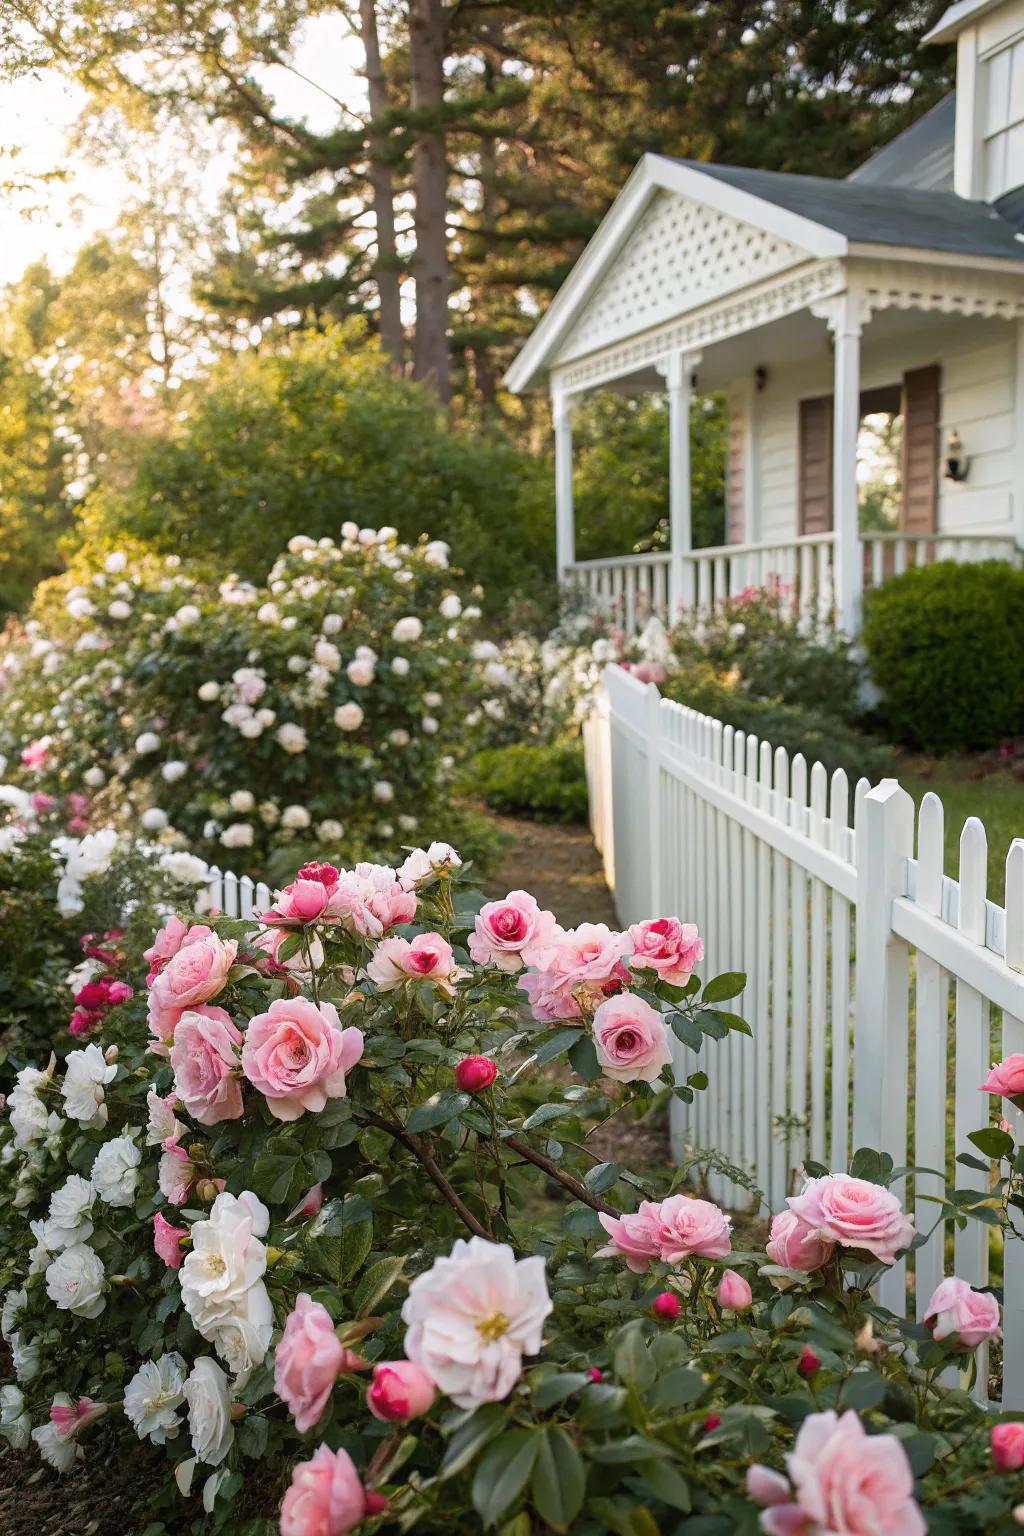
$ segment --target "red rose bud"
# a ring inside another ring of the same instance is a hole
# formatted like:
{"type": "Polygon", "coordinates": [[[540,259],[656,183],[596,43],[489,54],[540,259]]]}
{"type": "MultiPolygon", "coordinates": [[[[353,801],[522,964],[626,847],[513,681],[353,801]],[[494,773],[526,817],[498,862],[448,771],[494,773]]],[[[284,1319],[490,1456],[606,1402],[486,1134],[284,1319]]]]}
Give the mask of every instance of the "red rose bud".
{"type": "Polygon", "coordinates": [[[710,1412],[703,1422],[702,1429],[705,1434],[709,1434],[718,1428],[722,1422],[720,1416],[714,1412],[710,1412]]]}
{"type": "Polygon", "coordinates": [[[810,1379],[817,1373],[821,1366],[821,1361],[809,1346],[805,1346],[797,1363],[797,1372],[806,1379],[810,1379]]]}
{"type": "Polygon", "coordinates": [[[669,1322],[674,1321],[678,1318],[681,1310],[679,1298],[674,1293],[666,1291],[658,1295],[652,1304],[652,1313],[661,1320],[669,1322]]]}
{"type": "Polygon", "coordinates": [[[492,1084],[497,1076],[497,1067],[491,1059],[485,1056],[470,1056],[460,1061],[455,1068],[455,1081],[459,1090],[472,1094],[479,1093],[492,1084]]]}
{"type": "Polygon", "coordinates": [[[365,1513],[368,1518],[388,1511],[389,1503],[384,1495],[374,1490],[366,1490],[365,1495],[365,1513]]]}
{"type": "Polygon", "coordinates": [[[603,1373],[598,1367],[590,1367],[587,1373],[592,1383],[601,1383],[603,1380],[603,1373]]]}

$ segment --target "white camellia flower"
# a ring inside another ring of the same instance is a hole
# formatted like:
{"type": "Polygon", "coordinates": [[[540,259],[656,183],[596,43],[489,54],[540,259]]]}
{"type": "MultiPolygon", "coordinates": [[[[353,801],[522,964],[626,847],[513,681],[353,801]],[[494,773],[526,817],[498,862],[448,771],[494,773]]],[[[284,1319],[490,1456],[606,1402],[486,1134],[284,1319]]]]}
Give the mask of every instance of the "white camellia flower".
{"type": "Polygon", "coordinates": [[[235,790],[229,797],[230,808],[237,813],[247,814],[253,811],[256,803],[254,795],[249,790],[235,790]]]}
{"type": "Polygon", "coordinates": [[[287,830],[306,830],[311,824],[311,818],[309,812],[302,806],[294,804],[285,807],[281,815],[281,826],[287,830]]]}
{"type": "Polygon", "coordinates": [[[254,836],[253,827],[247,823],[231,823],[220,835],[220,841],[223,846],[229,848],[252,847],[254,836]]]}
{"type": "Polygon", "coordinates": [[[153,833],[158,833],[166,829],[169,823],[169,819],[167,813],[159,807],[150,807],[143,812],[141,818],[141,825],[146,832],[153,833]]]}
{"type": "Polygon", "coordinates": [[[106,1305],[103,1289],[105,1277],[104,1267],[98,1255],[85,1244],[79,1243],[70,1246],[57,1255],[46,1269],[45,1278],[47,1293],[59,1310],[67,1310],[78,1316],[90,1319],[98,1317],[106,1305]]]}
{"type": "Polygon", "coordinates": [[[173,783],[178,781],[185,776],[188,770],[188,764],[181,760],[173,759],[163,764],[160,771],[164,782],[173,783]]]}
{"type": "Polygon", "coordinates": [[[140,1439],[148,1438],[155,1444],[162,1444],[176,1436],[180,1426],[178,1410],[185,1401],[186,1363],[178,1353],[167,1353],[152,1361],[145,1361],[124,1389],[124,1411],[140,1439]]]}
{"type": "Polygon", "coordinates": [[[347,677],[354,686],[368,686],[373,683],[375,668],[373,662],[365,658],[357,657],[347,664],[346,671],[347,677]]]}
{"type": "Polygon", "coordinates": [[[65,1111],[68,1117],[77,1121],[85,1128],[98,1129],[107,1123],[108,1111],[104,1099],[104,1086],[112,1081],[117,1071],[116,1064],[107,1064],[102,1051],[96,1044],[90,1044],[83,1049],[69,1053],[66,1059],[66,1069],[61,1091],[65,1104],[65,1111]]]}
{"type": "Polygon", "coordinates": [[[361,706],[353,701],[349,701],[335,708],[333,717],[335,725],[340,729],[346,731],[354,731],[360,727],[364,719],[364,712],[361,706]]]}
{"type": "Polygon", "coordinates": [[[411,615],[399,619],[394,626],[392,632],[392,638],[398,643],[403,644],[418,641],[423,634],[423,623],[417,616],[411,615]]]}
{"type": "Polygon", "coordinates": [[[23,1451],[27,1449],[31,1438],[31,1418],[25,1407],[23,1394],[17,1386],[9,1384],[0,1387],[0,1432],[14,1451],[23,1451]]]}
{"type": "Polygon", "coordinates": [[[198,696],[202,702],[215,702],[220,697],[220,686],[216,681],[208,680],[202,683],[198,690],[198,696]]]}
{"type": "Polygon", "coordinates": [[[438,1258],[429,1270],[413,1279],[401,1313],[407,1328],[404,1344],[406,1357],[421,1366],[458,1407],[469,1408],[506,1398],[520,1377],[523,1357],[540,1351],[544,1321],[552,1311],[542,1256],[533,1256],[517,1261],[512,1247],[474,1236],[469,1240],[457,1239],[448,1258],[438,1258]]]}
{"type": "Polygon", "coordinates": [[[78,1243],[86,1243],[93,1233],[94,1225],[90,1218],[95,1192],[91,1183],[80,1175],[74,1174],[52,1193],[45,1230],[45,1243],[51,1253],[78,1243]]]}
{"type": "Polygon", "coordinates": [[[308,743],[307,733],[304,728],[292,722],[286,722],[279,726],[275,734],[275,738],[280,746],[291,755],[297,755],[305,751],[308,743]]]}
{"type": "Polygon", "coordinates": [[[158,751],[162,740],[155,731],[147,731],[142,733],[137,737],[134,745],[136,753],[140,755],[148,755],[158,751]]]}
{"type": "Polygon", "coordinates": [[[92,1186],[99,1198],[112,1207],[131,1207],[134,1203],[141,1159],[141,1151],[130,1135],[122,1135],[104,1144],[96,1156],[91,1173],[92,1186]]]}
{"type": "Polygon", "coordinates": [[[90,788],[101,788],[107,783],[107,776],[104,770],[97,766],[92,766],[85,770],[83,774],[83,782],[90,788]]]}
{"type": "Polygon", "coordinates": [[[439,611],[442,617],[448,620],[453,620],[459,617],[462,611],[462,604],[460,598],[454,594],[448,594],[442,600],[439,606],[439,611]]]}
{"type": "Polygon", "coordinates": [[[389,781],[383,780],[377,780],[372,787],[372,793],[374,800],[380,803],[390,803],[394,798],[394,790],[392,785],[389,781]]]}
{"type": "Polygon", "coordinates": [[[403,677],[409,674],[410,664],[406,658],[400,656],[392,659],[391,664],[391,670],[396,676],[403,677]]]}

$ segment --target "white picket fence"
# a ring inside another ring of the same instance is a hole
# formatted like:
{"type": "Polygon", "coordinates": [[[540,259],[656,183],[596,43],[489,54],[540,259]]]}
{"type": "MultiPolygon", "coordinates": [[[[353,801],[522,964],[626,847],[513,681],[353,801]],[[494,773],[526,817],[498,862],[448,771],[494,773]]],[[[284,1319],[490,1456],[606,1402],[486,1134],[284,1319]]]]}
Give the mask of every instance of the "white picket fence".
{"type": "MultiPolygon", "coordinates": [[[[677,1065],[682,1077],[704,1067],[712,1080],[691,1106],[673,1103],[673,1149],[716,1148],[733,1166],[752,1173],[773,1211],[781,1206],[805,1157],[844,1170],[854,1149],[865,1145],[890,1154],[897,1166],[935,1170],[910,1174],[896,1185],[929,1241],[885,1277],[880,1298],[895,1311],[921,1310],[946,1270],[978,1286],[989,1283],[989,1228],[973,1219],[953,1237],[951,1265],[947,1264],[947,1235],[929,1198],[947,1187],[989,1189],[990,1174],[955,1165],[956,1153],[979,1155],[966,1136],[990,1123],[993,1099],[978,1091],[992,1061],[1024,1049],[1024,840],[1015,841],[1007,858],[1004,907],[987,901],[987,840],[981,821],[969,819],[960,838],[959,880],[944,873],[943,805],[928,793],[916,817],[912,799],[896,780],[850,786],[842,769],[829,776],[825,769],[667,700],[612,666],[584,734],[593,828],[624,925],[649,916],[673,915],[698,924],[707,946],[703,975],[742,970],[749,978],[743,996],[726,1006],[748,1019],[754,1035],[706,1041],[699,1058],[679,1044],[677,1065]]],[[[1003,1406],[1024,1408],[1024,1240],[1005,1247],[1003,1406]]],[[[711,1193],[738,1208],[750,1202],[747,1191],[720,1173],[710,1174],[711,1193]]],[[[1019,1138],[1024,1116],[999,1100],[1019,1138]]],[[[982,1360],[977,1391],[984,1398],[988,1372],[982,1360]]]]}
{"type": "Polygon", "coordinates": [[[216,866],[210,866],[206,891],[209,904],[231,917],[249,919],[256,912],[266,910],[272,903],[273,897],[270,889],[263,881],[255,882],[247,875],[239,876],[229,871],[222,871],[216,866]]]}

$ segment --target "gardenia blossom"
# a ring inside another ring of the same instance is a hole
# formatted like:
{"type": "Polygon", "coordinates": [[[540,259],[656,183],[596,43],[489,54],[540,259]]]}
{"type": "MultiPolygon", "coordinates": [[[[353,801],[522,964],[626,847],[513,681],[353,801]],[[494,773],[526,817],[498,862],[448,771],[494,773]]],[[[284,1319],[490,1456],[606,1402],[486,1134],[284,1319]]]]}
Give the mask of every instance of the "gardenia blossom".
{"type": "Polygon", "coordinates": [[[67,1054],[65,1075],[61,1090],[67,1116],[87,1129],[99,1129],[108,1122],[108,1110],[104,1100],[104,1087],[115,1078],[117,1070],[116,1063],[107,1064],[103,1052],[97,1044],[91,1044],[82,1049],[67,1054]]]}
{"type": "Polygon", "coordinates": [[[257,1197],[247,1190],[238,1197],[222,1191],[214,1202],[208,1219],[195,1222],[191,1228],[192,1250],[186,1257],[179,1272],[183,1303],[200,1335],[209,1340],[242,1378],[265,1357],[273,1329],[273,1311],[263,1278],[266,1268],[266,1247],[260,1239],[269,1231],[269,1211],[257,1197]]]}
{"type": "Polygon", "coordinates": [[[413,1279],[401,1313],[407,1328],[405,1351],[459,1407],[468,1408],[505,1398],[520,1378],[523,1356],[539,1353],[544,1322],[553,1309],[546,1285],[544,1259],[533,1256],[517,1261],[512,1247],[477,1237],[456,1240],[449,1257],[438,1258],[429,1270],[413,1279]]]}
{"type": "Polygon", "coordinates": [[[162,1355],[156,1361],[145,1361],[125,1388],[123,1405],[125,1413],[140,1439],[148,1438],[155,1444],[162,1444],[177,1435],[180,1425],[178,1411],[185,1401],[186,1363],[177,1352],[162,1355]]]}

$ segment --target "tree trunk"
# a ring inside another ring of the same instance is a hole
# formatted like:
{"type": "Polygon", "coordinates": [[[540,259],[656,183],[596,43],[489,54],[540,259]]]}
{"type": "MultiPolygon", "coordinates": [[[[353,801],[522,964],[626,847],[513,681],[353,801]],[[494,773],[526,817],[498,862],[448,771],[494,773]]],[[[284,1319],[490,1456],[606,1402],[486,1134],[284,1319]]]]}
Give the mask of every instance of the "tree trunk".
{"type": "Polygon", "coordinates": [[[388,90],[381,62],[375,0],[359,0],[360,32],[364,50],[370,114],[370,155],[369,178],[373,199],[377,244],[375,275],[378,293],[380,334],[383,348],[400,366],[403,360],[404,338],[401,317],[400,292],[394,207],[394,189],[391,169],[381,155],[387,140],[386,130],[382,132],[379,127],[389,108],[388,90]]]}
{"type": "Polygon", "coordinates": [[[450,364],[447,327],[449,277],[447,243],[447,173],[445,135],[442,114],[444,91],[445,27],[443,0],[409,0],[411,105],[420,118],[413,156],[416,250],[413,266],[416,291],[416,319],[414,353],[414,376],[430,384],[444,403],[450,398],[450,364]]]}

